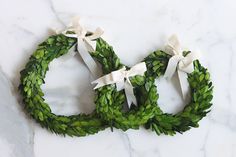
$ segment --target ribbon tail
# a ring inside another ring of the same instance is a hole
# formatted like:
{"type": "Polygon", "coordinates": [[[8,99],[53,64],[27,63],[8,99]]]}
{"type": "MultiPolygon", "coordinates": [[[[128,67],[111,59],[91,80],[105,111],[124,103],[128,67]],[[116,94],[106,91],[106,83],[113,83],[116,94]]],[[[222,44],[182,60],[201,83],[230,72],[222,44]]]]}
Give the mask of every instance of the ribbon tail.
{"type": "Polygon", "coordinates": [[[94,52],[96,47],[96,41],[87,40],[87,38],[85,38],[84,41],[86,47],[88,52],[94,52]]]}
{"type": "Polygon", "coordinates": [[[125,82],[125,93],[127,101],[128,107],[130,108],[132,103],[137,106],[137,101],[133,91],[133,87],[129,81],[127,79],[125,82]]]}
{"type": "Polygon", "coordinates": [[[178,63],[183,57],[179,56],[180,55],[176,55],[170,58],[165,72],[164,77],[168,79],[170,79],[174,74],[176,70],[178,63]]]}
{"type": "Polygon", "coordinates": [[[100,72],[99,68],[97,64],[89,53],[85,45],[83,40],[81,38],[77,38],[78,42],[77,40],[77,49],[81,57],[88,68],[92,74],[94,78],[98,78],[100,76],[100,72]]]}
{"type": "Polygon", "coordinates": [[[183,100],[186,101],[190,95],[189,96],[190,92],[190,88],[189,83],[187,79],[188,76],[187,73],[180,70],[178,70],[178,76],[180,84],[181,91],[183,100]]]}

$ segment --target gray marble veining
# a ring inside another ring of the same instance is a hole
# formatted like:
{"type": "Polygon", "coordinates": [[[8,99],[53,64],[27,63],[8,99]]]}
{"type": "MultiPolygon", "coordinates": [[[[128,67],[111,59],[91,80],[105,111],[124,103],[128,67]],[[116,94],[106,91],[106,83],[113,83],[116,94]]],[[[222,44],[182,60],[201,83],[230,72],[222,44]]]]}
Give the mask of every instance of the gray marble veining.
{"type": "Polygon", "coordinates": [[[1,118],[0,127],[0,156],[3,157],[32,157],[34,156],[33,151],[33,130],[29,123],[29,120],[28,120],[20,107],[19,103],[17,102],[16,98],[12,92],[13,89],[11,84],[9,80],[4,76],[1,70],[0,71],[0,120],[1,118]]]}

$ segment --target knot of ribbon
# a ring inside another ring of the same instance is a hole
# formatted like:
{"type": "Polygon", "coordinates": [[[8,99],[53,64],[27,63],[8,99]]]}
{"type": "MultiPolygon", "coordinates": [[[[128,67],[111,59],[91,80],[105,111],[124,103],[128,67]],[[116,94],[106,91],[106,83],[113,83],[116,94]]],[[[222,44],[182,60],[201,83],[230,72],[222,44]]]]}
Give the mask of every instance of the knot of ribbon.
{"type": "Polygon", "coordinates": [[[146,70],[147,70],[145,62],[141,62],[141,63],[135,65],[128,70],[124,67],[118,70],[112,72],[92,82],[92,84],[98,84],[93,88],[96,89],[106,85],[113,84],[115,83],[117,88],[117,91],[119,91],[123,89],[125,90],[125,93],[127,101],[128,106],[130,109],[131,104],[137,105],[137,101],[133,91],[133,87],[134,88],[131,83],[129,77],[136,76],[134,75],[139,75],[143,76],[146,70]]]}
{"type": "Polygon", "coordinates": [[[73,19],[72,22],[67,29],[61,32],[63,34],[68,37],[77,39],[77,50],[79,53],[84,62],[90,71],[92,73],[93,77],[98,78],[100,75],[100,71],[97,65],[97,64],[92,57],[91,58],[90,52],[94,52],[96,47],[96,40],[94,40],[98,38],[103,34],[103,30],[102,30],[99,28],[98,28],[93,32],[88,31],[86,28],[81,26],[79,22],[79,18],[77,17],[73,19]],[[73,34],[70,32],[74,32],[74,34],[73,34]]]}
{"type": "Polygon", "coordinates": [[[197,59],[198,59],[198,57],[197,53],[193,52],[189,53],[185,56],[183,56],[183,51],[180,46],[180,43],[176,35],[172,35],[168,40],[168,43],[165,48],[165,52],[170,55],[172,56],[169,60],[164,76],[165,78],[170,79],[174,74],[177,71],[179,81],[181,89],[183,99],[186,100],[190,90],[189,85],[187,79],[188,74],[194,71],[193,61],[197,59]]]}

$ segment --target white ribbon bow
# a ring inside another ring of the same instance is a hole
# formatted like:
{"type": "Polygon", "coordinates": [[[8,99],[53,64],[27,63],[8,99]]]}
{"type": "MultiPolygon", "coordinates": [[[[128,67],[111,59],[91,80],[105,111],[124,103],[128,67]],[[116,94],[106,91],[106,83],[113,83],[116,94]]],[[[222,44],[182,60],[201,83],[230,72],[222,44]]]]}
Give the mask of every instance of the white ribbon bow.
{"type": "Polygon", "coordinates": [[[131,77],[137,75],[141,75],[143,76],[146,70],[147,70],[145,62],[140,62],[142,63],[137,64],[128,70],[124,67],[123,68],[112,72],[92,82],[92,84],[98,84],[93,88],[96,89],[103,86],[116,83],[117,91],[119,91],[123,89],[125,89],[126,98],[127,100],[129,109],[132,103],[136,105],[137,105],[137,102],[133,91],[133,87],[129,79],[129,77],[131,77]]]}
{"type": "Polygon", "coordinates": [[[177,69],[177,71],[179,80],[182,94],[183,99],[186,100],[190,90],[189,84],[187,80],[187,74],[193,72],[194,70],[193,61],[197,59],[198,57],[198,55],[194,52],[189,53],[189,54],[184,57],[183,54],[183,50],[181,49],[179,41],[176,35],[172,35],[168,40],[168,43],[165,48],[165,52],[170,55],[172,55],[172,56],[169,60],[164,76],[165,77],[169,79],[173,76],[177,69]]]}
{"type": "Polygon", "coordinates": [[[95,39],[99,38],[103,33],[103,31],[99,28],[97,28],[94,32],[90,32],[85,28],[80,25],[78,16],[77,17],[73,19],[72,22],[68,28],[61,33],[65,35],[65,36],[73,38],[77,38],[77,50],[80,54],[80,55],[84,62],[87,66],[94,77],[97,78],[100,76],[100,71],[97,64],[94,60],[89,53],[89,52],[93,52],[95,51],[96,43],[95,39]],[[71,31],[75,33],[76,34],[69,34],[69,31],[71,31]]]}

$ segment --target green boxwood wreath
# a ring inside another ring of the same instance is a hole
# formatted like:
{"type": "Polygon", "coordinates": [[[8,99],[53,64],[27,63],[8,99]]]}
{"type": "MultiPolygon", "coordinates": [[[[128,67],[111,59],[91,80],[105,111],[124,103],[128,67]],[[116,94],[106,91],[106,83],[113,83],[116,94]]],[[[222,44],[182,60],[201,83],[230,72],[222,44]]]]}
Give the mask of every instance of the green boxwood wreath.
{"type": "MultiPolygon", "coordinates": [[[[182,111],[176,114],[171,114],[163,113],[159,107],[158,108],[161,112],[157,113],[154,118],[150,119],[146,125],[145,124],[146,128],[150,128],[154,131],[159,135],[163,133],[167,135],[173,135],[177,132],[182,133],[188,130],[192,127],[198,127],[198,123],[210,110],[211,105],[212,107],[213,89],[212,83],[210,80],[210,75],[207,69],[200,64],[199,60],[194,60],[194,71],[188,75],[188,80],[191,90],[191,99],[189,103],[185,107],[182,111]]],[[[155,78],[159,77],[164,74],[166,68],[168,61],[171,56],[165,53],[164,51],[159,50],[154,52],[144,59],[146,63],[148,69],[148,73],[155,78]]],[[[188,51],[184,52],[184,56],[192,52],[188,51]]]]}
{"type": "MultiPolygon", "coordinates": [[[[133,85],[136,98],[138,103],[137,107],[133,105],[129,111],[125,112],[122,107],[125,100],[123,91],[117,92],[115,85],[108,85],[97,89],[96,106],[97,113],[106,121],[108,121],[113,126],[125,130],[131,128],[135,129],[139,127],[140,124],[145,124],[145,128],[150,128],[158,134],[158,135],[162,133],[169,135],[173,135],[177,132],[181,133],[188,130],[192,127],[198,127],[198,122],[208,113],[211,106],[211,101],[213,97],[212,93],[213,89],[212,84],[210,81],[210,73],[203,67],[202,67],[198,60],[194,61],[194,72],[188,75],[188,79],[191,89],[192,98],[191,100],[182,111],[177,114],[171,114],[163,113],[161,109],[158,107],[157,102],[158,95],[156,92],[156,87],[154,83],[154,80],[164,74],[169,60],[171,56],[160,50],[159,50],[152,53],[147,57],[144,60],[147,66],[147,70],[144,77],[138,76],[131,78],[131,81],[133,85]],[[118,97],[117,101],[112,100],[118,97]]],[[[104,67],[110,67],[105,65],[111,64],[105,59],[110,55],[101,48],[100,51],[93,54],[102,65],[104,67]]],[[[114,60],[114,65],[118,66],[112,69],[108,68],[103,69],[104,73],[108,73],[121,67],[119,60],[114,60]]],[[[191,52],[184,52],[185,55],[191,52]]],[[[112,48],[109,52],[113,52],[112,48]]]]}
{"type": "MultiPolygon", "coordinates": [[[[137,75],[131,78],[130,79],[135,91],[134,92],[137,98],[138,106],[136,107],[132,106],[126,113],[123,109],[123,105],[126,99],[125,98],[124,90],[120,91],[117,91],[115,84],[109,85],[104,86],[96,89],[96,95],[95,99],[96,109],[97,113],[101,116],[101,118],[108,122],[110,126],[124,130],[130,129],[130,128],[134,129],[138,129],[142,125],[147,124],[148,120],[154,117],[154,115],[158,113],[157,102],[158,96],[154,78],[150,77],[137,75]]],[[[97,47],[99,51],[95,51],[92,55],[102,66],[104,75],[114,71],[120,69],[124,66],[120,61],[120,60],[115,54],[111,46],[109,46],[103,39],[98,39],[97,47]]],[[[128,69],[130,67],[125,67],[128,69]]]]}
{"type": "Polygon", "coordinates": [[[22,94],[26,110],[41,126],[46,128],[57,134],[66,134],[70,136],[83,136],[96,133],[99,131],[104,129],[108,126],[106,122],[101,120],[96,112],[86,115],[87,114],[70,115],[72,116],[56,115],[51,112],[49,105],[45,102],[43,96],[45,96],[40,87],[44,82],[44,80],[46,73],[49,69],[48,67],[50,62],[54,59],[66,54],[71,47],[76,44],[77,40],[73,38],[69,38],[61,34],[57,35],[54,35],[50,37],[45,41],[39,45],[37,49],[30,58],[27,64],[26,63],[25,69],[21,71],[21,77],[19,89],[22,94]]]}

